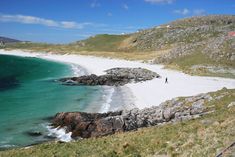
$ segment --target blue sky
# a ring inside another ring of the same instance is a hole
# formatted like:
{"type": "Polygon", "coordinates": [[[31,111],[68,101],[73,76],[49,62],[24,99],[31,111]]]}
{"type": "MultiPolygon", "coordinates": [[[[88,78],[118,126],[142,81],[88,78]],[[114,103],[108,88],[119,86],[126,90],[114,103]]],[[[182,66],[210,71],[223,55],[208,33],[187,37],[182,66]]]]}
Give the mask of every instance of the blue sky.
{"type": "Polygon", "coordinates": [[[224,14],[235,15],[235,0],[1,0],[0,5],[0,36],[4,36],[24,40],[38,42],[61,43],[66,43],[87,38],[92,35],[105,33],[114,34],[128,33],[162,24],[181,18],[201,15],[220,14],[224,14]]]}

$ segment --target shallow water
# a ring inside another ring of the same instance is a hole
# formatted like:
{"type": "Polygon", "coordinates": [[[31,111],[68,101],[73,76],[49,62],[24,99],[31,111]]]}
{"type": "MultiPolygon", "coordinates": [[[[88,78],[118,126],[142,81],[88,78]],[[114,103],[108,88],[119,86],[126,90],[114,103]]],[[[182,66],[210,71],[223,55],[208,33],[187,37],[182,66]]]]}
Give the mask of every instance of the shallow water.
{"type": "MultiPolygon", "coordinates": [[[[54,80],[59,78],[74,75],[73,67],[70,65],[49,61],[31,57],[20,57],[4,55],[0,55],[0,134],[0,148],[5,148],[29,145],[32,144],[48,140],[47,134],[50,134],[47,128],[48,121],[47,118],[53,116],[58,112],[67,111],[87,111],[89,107],[89,103],[95,105],[95,103],[90,103],[100,99],[101,87],[71,86],[65,86],[54,80]],[[40,131],[42,135],[35,137],[30,136],[26,133],[29,131],[40,131]]],[[[95,107],[99,109],[99,106],[95,107]]]]}

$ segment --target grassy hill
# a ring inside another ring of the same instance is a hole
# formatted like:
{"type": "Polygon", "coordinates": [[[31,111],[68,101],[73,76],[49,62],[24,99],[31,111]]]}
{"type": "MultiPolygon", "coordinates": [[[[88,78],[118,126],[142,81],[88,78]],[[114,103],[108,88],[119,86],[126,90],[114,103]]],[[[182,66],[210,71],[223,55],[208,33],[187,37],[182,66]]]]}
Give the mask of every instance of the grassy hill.
{"type": "MultiPolygon", "coordinates": [[[[138,157],[143,156],[183,156],[181,157],[195,156],[206,157],[215,156],[230,145],[235,141],[235,106],[230,104],[235,101],[235,90],[222,89],[216,92],[209,93],[212,98],[212,100],[205,103],[205,106],[209,109],[214,111],[197,119],[196,119],[151,127],[140,129],[139,130],[125,133],[121,133],[99,138],[94,138],[79,140],[74,142],[66,143],[51,142],[33,146],[29,148],[22,148],[4,151],[0,151],[0,157],[18,157],[25,156],[23,157],[32,156],[42,157],[61,156],[61,157],[74,156],[85,157],[90,156],[94,157],[99,156],[107,157],[128,156],[138,157]]],[[[231,156],[235,153],[235,147],[231,147],[222,157],[231,156]]],[[[188,98],[179,98],[183,101],[188,98]]]]}
{"type": "Polygon", "coordinates": [[[235,15],[214,15],[212,16],[206,16],[187,18],[174,21],[168,24],[161,25],[156,27],[125,35],[112,35],[104,34],[91,37],[85,40],[78,41],[67,45],[53,45],[41,43],[22,43],[10,44],[6,47],[12,49],[18,48],[38,51],[42,51],[62,53],[72,53],[86,55],[90,55],[137,60],[151,61],[154,63],[158,63],[165,64],[169,68],[181,70],[187,73],[199,75],[207,75],[227,77],[231,77],[235,78],[235,37],[229,36],[229,32],[235,31],[235,15]]]}
{"type": "Polygon", "coordinates": [[[123,41],[124,40],[130,36],[131,35],[113,35],[105,34],[101,34],[89,38],[85,40],[76,42],[72,44],[70,44],[70,46],[74,46],[78,48],[79,50],[84,51],[110,51],[110,52],[114,51],[118,51],[118,48],[119,46],[123,41]]]}

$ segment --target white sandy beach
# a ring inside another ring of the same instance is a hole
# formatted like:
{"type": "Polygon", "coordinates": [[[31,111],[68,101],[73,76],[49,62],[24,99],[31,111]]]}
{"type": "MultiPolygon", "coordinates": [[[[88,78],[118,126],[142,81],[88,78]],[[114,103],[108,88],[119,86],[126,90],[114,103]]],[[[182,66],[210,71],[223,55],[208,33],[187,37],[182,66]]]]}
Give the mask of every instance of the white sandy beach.
{"type": "MultiPolygon", "coordinates": [[[[224,87],[231,89],[235,87],[235,79],[230,79],[210,77],[206,77],[192,76],[176,71],[164,69],[162,65],[154,65],[143,63],[136,61],[130,61],[115,59],[110,59],[97,57],[76,55],[57,55],[51,54],[35,53],[23,52],[18,50],[10,51],[0,50],[0,54],[4,54],[22,56],[37,57],[57,61],[75,64],[79,65],[86,69],[89,73],[98,74],[96,75],[104,74],[104,70],[116,67],[140,67],[148,69],[160,74],[162,78],[158,79],[158,78],[148,81],[140,83],[133,83],[124,86],[129,88],[131,92],[129,96],[132,101],[133,102],[127,101],[129,103],[133,103],[137,107],[141,109],[147,107],[158,105],[163,102],[170,99],[181,96],[190,96],[194,95],[218,90],[224,87]],[[164,83],[166,76],[168,79],[169,83],[167,84],[164,83]]],[[[126,105],[131,105],[129,104],[123,104],[126,105]]]]}

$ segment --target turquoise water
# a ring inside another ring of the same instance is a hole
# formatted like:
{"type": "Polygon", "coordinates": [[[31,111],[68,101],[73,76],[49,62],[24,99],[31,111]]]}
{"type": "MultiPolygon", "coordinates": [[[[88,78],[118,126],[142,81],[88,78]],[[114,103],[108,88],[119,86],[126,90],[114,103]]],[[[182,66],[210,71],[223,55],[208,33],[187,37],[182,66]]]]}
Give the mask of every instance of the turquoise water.
{"type": "Polygon", "coordinates": [[[24,146],[48,140],[46,136],[49,133],[45,126],[48,122],[47,117],[54,116],[57,112],[68,111],[85,111],[88,105],[99,92],[99,87],[71,86],[65,86],[54,80],[58,78],[74,75],[70,65],[35,58],[29,57],[20,57],[4,55],[0,55],[0,148],[24,146]],[[36,137],[32,137],[27,134],[28,131],[40,131],[43,135],[36,137]]]}

